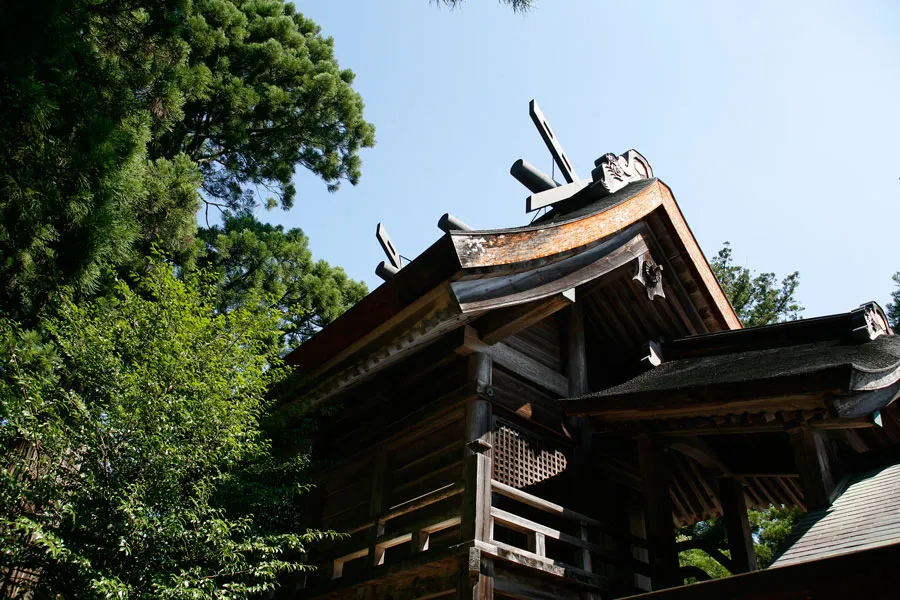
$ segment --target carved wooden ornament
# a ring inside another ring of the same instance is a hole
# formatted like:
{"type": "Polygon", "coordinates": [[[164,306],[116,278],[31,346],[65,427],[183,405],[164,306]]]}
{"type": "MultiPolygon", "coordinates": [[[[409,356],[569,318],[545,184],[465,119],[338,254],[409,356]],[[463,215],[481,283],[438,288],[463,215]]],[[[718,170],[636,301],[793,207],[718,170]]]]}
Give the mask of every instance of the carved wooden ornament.
{"type": "Polygon", "coordinates": [[[662,274],[663,267],[655,262],[649,253],[641,256],[637,258],[636,272],[632,279],[645,287],[648,297],[651,301],[657,296],[665,298],[662,274]]]}
{"type": "Polygon", "coordinates": [[[853,321],[853,332],[854,338],[860,341],[868,341],[873,340],[882,335],[889,335],[894,333],[884,312],[878,304],[873,302],[862,305],[851,313],[853,321]]]}
{"type": "Polygon", "coordinates": [[[611,153],[606,154],[595,161],[595,168],[592,172],[592,178],[595,183],[600,185],[608,194],[614,193],[635,180],[653,178],[653,170],[646,158],[632,148],[624,154],[619,156],[611,153]]]}

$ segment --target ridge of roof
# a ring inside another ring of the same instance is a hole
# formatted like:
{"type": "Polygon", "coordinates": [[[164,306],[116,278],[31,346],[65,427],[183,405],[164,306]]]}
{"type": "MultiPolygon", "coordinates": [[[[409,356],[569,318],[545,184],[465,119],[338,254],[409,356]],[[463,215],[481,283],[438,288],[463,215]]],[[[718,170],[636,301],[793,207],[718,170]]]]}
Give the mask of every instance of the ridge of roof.
{"type": "Polygon", "coordinates": [[[881,335],[893,333],[882,308],[875,302],[868,302],[849,312],[747,328],[684,337],[659,343],[663,361],[668,361],[694,357],[776,348],[828,341],[857,342],[870,341],[881,335]]]}
{"type": "Polygon", "coordinates": [[[841,367],[848,367],[869,372],[887,372],[900,368],[900,335],[881,336],[867,343],[845,342],[834,339],[801,344],[794,344],[771,348],[745,350],[720,354],[690,357],[667,362],[621,384],[577,398],[566,399],[562,402],[653,392],[660,392],[728,384],[732,385],[750,381],[805,375],[841,367]]]}

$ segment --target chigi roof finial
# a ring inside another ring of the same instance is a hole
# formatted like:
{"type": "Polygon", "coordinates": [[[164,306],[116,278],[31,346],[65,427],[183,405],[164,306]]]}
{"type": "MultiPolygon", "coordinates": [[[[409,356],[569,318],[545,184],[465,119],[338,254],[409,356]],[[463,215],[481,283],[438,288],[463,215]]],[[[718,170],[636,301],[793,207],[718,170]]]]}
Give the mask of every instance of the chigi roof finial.
{"type": "Polygon", "coordinates": [[[579,179],[558,139],[550,127],[545,116],[534,99],[530,101],[529,114],[567,184],[562,185],[522,159],[517,160],[510,169],[510,173],[533,193],[526,200],[526,212],[530,212],[565,201],[590,185],[595,191],[595,196],[600,197],[616,192],[635,180],[653,178],[653,170],[646,158],[632,148],[618,157],[610,152],[597,159],[590,179],[579,179]]]}
{"type": "Polygon", "coordinates": [[[376,237],[387,257],[388,262],[382,261],[378,264],[375,271],[377,275],[386,281],[390,279],[397,274],[402,267],[402,259],[382,223],[378,222],[376,229],[376,237]]]}

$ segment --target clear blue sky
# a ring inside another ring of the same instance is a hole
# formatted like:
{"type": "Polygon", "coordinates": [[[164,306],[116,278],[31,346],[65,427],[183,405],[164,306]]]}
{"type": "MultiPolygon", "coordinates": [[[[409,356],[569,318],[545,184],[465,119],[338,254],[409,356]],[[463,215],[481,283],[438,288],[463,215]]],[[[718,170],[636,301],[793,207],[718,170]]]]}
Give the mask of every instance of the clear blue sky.
{"type": "Polygon", "coordinates": [[[373,233],[381,220],[404,256],[415,257],[441,235],[436,220],[447,210],[476,228],[507,227],[528,223],[524,208],[525,189],[508,175],[509,165],[520,157],[549,172],[551,161],[527,115],[528,100],[537,98],[580,176],[588,177],[595,157],[634,147],[650,160],[656,174],[671,187],[705,254],[714,255],[726,239],[732,242],[737,261],[758,271],[801,272],[799,295],[808,317],[846,311],[869,299],[887,303],[893,273],[900,268],[900,2],[786,2],[541,0],[531,13],[521,16],[491,0],[471,0],[452,12],[423,0],[310,0],[296,5],[334,38],[338,61],[358,74],[355,86],[366,102],[366,116],[377,128],[377,146],[364,152],[362,182],[329,195],[322,183],[304,172],[297,175],[298,197],[293,211],[261,211],[260,218],[304,229],[315,256],[344,267],[352,277],[366,280],[372,290],[381,283],[372,272],[382,255],[373,233]]]}

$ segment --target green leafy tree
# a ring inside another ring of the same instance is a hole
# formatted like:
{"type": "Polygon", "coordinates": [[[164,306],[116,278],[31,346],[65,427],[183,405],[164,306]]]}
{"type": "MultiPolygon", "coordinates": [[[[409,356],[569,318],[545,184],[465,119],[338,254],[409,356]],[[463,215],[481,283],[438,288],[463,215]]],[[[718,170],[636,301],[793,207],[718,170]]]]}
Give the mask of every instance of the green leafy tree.
{"type": "Polygon", "coordinates": [[[199,239],[202,245],[196,265],[217,276],[216,306],[223,313],[263,299],[267,306],[277,310],[281,317],[280,324],[287,348],[296,347],[365,296],[368,290],[364,283],[350,279],[340,267],[333,267],[323,260],[313,261],[307,238],[299,228],[285,230],[280,226],[261,223],[250,214],[227,215],[222,225],[200,230],[199,239]]]}
{"type": "MultiPolygon", "coordinates": [[[[748,513],[757,561],[760,568],[767,568],[776,557],[802,513],[798,507],[771,506],[761,511],[751,509],[748,513]]],[[[729,558],[724,521],[720,519],[709,519],[680,529],[678,533],[679,540],[701,539],[710,544],[724,555],[729,558]]],[[[679,557],[681,566],[697,566],[713,579],[732,575],[728,569],[701,549],[692,549],[680,552],[679,557]]]]}
{"type": "Polygon", "coordinates": [[[779,282],[775,274],[770,272],[754,275],[752,271],[746,267],[734,264],[732,250],[729,243],[725,242],[724,246],[710,262],[713,272],[744,326],[751,327],[771,324],[787,320],[797,320],[803,310],[795,296],[799,281],[799,273],[795,272],[788,275],[779,282]]]}
{"type": "Polygon", "coordinates": [[[900,332],[900,272],[897,272],[891,277],[897,287],[891,294],[891,302],[887,303],[886,311],[892,327],[896,330],[900,332]]]}
{"type": "Polygon", "coordinates": [[[256,203],[261,192],[268,204],[291,208],[296,194],[291,179],[297,166],[303,166],[322,178],[333,192],[344,179],[356,185],[360,176],[359,149],[374,145],[374,127],[363,119],[363,101],[351,86],[355,77],[351,70],[340,68],[333,55],[333,39],[322,36],[320,28],[282,0],[196,0],[183,35],[190,50],[186,68],[178,70],[177,81],[184,97],[183,117],[150,145],[152,157],[169,157],[184,152],[201,167],[204,199],[235,210],[256,203]]]}
{"type": "Polygon", "coordinates": [[[78,598],[246,598],[274,588],[278,576],[305,569],[298,557],[305,545],[329,535],[299,528],[297,478],[272,483],[276,476],[294,475],[303,468],[303,460],[273,461],[259,424],[266,407],[265,391],[284,375],[276,354],[281,350],[277,313],[252,302],[224,313],[215,309],[214,288],[200,278],[178,281],[167,266],[157,264],[134,289],[120,283],[112,295],[80,306],[65,299],[37,333],[25,333],[12,321],[0,318],[0,443],[5,450],[0,482],[0,572],[17,574],[19,585],[37,587],[37,597],[78,598]],[[268,498],[279,498],[277,519],[254,511],[259,508],[242,497],[253,481],[268,481],[268,498]]]}

